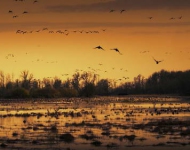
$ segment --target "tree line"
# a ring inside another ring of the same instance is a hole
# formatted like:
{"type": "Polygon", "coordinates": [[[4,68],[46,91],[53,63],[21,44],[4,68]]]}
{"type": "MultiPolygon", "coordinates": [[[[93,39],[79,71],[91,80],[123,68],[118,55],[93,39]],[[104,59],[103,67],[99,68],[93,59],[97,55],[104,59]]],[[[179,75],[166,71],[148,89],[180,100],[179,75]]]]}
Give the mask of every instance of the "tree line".
{"type": "Polygon", "coordinates": [[[169,71],[163,70],[154,73],[147,78],[146,78],[140,74],[133,79],[135,80],[128,82],[120,82],[118,86],[116,81],[111,79],[99,79],[99,75],[91,72],[85,72],[81,73],[77,72],[73,74],[71,78],[67,78],[66,80],[62,80],[56,77],[52,79],[48,78],[43,78],[42,80],[34,78],[33,74],[28,71],[29,70],[25,70],[20,72],[20,78],[15,80],[14,81],[13,76],[9,75],[5,75],[1,70],[0,73],[0,98],[49,98],[72,97],[91,97],[97,95],[105,96],[110,95],[116,95],[139,94],[171,94],[186,95],[190,95],[190,70],[184,71],[169,71]]]}

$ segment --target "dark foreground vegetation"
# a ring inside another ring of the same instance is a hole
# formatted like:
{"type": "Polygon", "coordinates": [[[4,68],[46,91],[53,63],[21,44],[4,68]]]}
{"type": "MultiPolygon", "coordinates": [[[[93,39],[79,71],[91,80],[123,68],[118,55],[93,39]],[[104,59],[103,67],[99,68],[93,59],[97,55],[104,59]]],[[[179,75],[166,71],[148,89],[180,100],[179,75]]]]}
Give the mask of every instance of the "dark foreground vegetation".
{"type": "Polygon", "coordinates": [[[116,95],[139,94],[171,94],[186,95],[190,95],[190,70],[184,71],[167,71],[163,70],[154,73],[146,79],[141,75],[136,76],[133,81],[129,82],[125,80],[120,79],[119,86],[116,80],[106,79],[99,79],[98,75],[91,72],[86,72],[80,73],[78,72],[72,75],[72,78],[68,78],[64,81],[56,77],[52,79],[53,78],[44,78],[43,80],[35,79],[33,75],[26,70],[23,70],[20,75],[20,79],[13,80],[11,75],[6,75],[0,70],[0,98],[48,98],[71,97],[76,97],[80,96],[89,97],[96,95],[116,95]]]}

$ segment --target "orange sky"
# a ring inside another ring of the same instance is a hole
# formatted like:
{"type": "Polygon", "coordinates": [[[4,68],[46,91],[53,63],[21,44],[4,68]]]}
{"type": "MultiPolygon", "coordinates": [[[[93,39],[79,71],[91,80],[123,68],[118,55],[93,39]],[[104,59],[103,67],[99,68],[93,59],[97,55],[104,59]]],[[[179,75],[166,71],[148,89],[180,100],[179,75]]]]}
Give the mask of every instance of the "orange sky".
{"type": "Polygon", "coordinates": [[[0,44],[0,69],[6,73],[14,73],[17,79],[22,70],[28,70],[33,73],[35,78],[50,77],[56,76],[62,78],[62,74],[67,74],[72,75],[76,69],[87,71],[95,69],[101,78],[105,78],[118,79],[124,77],[130,77],[129,81],[139,74],[143,74],[146,78],[154,72],[162,69],[169,70],[185,70],[190,69],[190,41],[190,0],[160,0],[159,2],[155,0],[147,0],[143,1],[139,0],[75,0],[68,1],[62,0],[39,0],[34,5],[32,0],[19,1],[7,0],[1,0],[0,5],[0,35],[1,39],[0,44]],[[16,30],[28,31],[33,31],[32,33],[20,34],[16,34],[16,30]],[[112,48],[118,48],[122,54],[109,50],[112,48]],[[152,57],[158,60],[165,60],[157,65],[154,61],[152,57]],[[104,51],[93,48],[100,45],[106,50],[104,51]],[[57,30],[65,31],[65,34],[56,33],[57,30]],[[90,31],[97,31],[100,33],[85,33],[90,31]],[[126,9],[121,15],[120,11],[123,9],[126,9]],[[111,8],[116,11],[110,13],[111,8]],[[14,13],[7,13],[10,9],[14,13]],[[13,19],[14,14],[19,16],[13,19]],[[21,14],[25,11],[29,12],[26,14],[21,14]],[[46,26],[48,30],[42,31],[46,26]],[[83,34],[78,32],[83,30],[83,34]],[[49,33],[49,31],[54,31],[54,33],[49,33]],[[147,17],[153,17],[151,20],[147,17]],[[179,19],[180,15],[183,18],[179,19]],[[13,57],[8,54],[13,54],[13,57]]]}

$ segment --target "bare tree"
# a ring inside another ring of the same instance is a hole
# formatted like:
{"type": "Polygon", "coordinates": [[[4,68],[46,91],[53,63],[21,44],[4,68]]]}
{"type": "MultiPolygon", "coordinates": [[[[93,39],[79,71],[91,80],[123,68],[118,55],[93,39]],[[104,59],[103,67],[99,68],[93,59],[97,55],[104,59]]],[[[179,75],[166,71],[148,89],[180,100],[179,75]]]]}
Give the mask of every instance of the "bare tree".
{"type": "Polygon", "coordinates": [[[3,71],[0,71],[0,87],[3,87],[4,89],[5,85],[5,76],[3,71]]]}
{"type": "Polygon", "coordinates": [[[22,87],[26,89],[30,89],[31,87],[31,82],[33,78],[33,74],[31,72],[30,74],[28,70],[23,70],[22,72],[21,70],[21,75],[20,76],[22,80],[22,87]]]}

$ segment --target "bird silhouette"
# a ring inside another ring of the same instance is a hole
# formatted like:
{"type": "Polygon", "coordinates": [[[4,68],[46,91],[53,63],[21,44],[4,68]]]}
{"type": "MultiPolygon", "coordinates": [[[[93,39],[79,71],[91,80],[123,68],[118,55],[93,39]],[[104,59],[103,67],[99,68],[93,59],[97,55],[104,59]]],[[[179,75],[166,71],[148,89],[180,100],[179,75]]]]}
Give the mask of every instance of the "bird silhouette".
{"type": "Polygon", "coordinates": [[[116,11],[112,9],[111,11],[110,9],[110,13],[116,11]]]}
{"type": "Polygon", "coordinates": [[[13,18],[17,18],[18,16],[19,15],[14,15],[13,18]]]}
{"type": "Polygon", "coordinates": [[[29,12],[25,11],[24,10],[23,14],[27,14],[29,12]]]}
{"type": "Polygon", "coordinates": [[[45,31],[43,30],[48,30],[48,28],[47,29],[46,27],[41,30],[45,31]]]}
{"type": "Polygon", "coordinates": [[[22,31],[21,30],[17,30],[16,33],[21,33],[22,31]]]}
{"type": "Polygon", "coordinates": [[[121,55],[123,54],[116,48],[114,48],[109,50],[114,50],[120,54],[121,55]]]}
{"type": "Polygon", "coordinates": [[[13,13],[13,11],[11,10],[9,10],[8,13],[13,13]]]}
{"type": "Polygon", "coordinates": [[[174,20],[176,18],[172,17],[171,16],[170,20],[174,20]]]}
{"type": "Polygon", "coordinates": [[[157,63],[155,64],[158,64],[164,60],[157,60],[153,57],[152,56],[153,60],[157,63]]]}
{"type": "Polygon", "coordinates": [[[39,1],[35,0],[33,2],[33,4],[38,2],[39,1]]]}
{"type": "Polygon", "coordinates": [[[96,49],[105,50],[100,46],[98,46],[93,49],[96,49]]]}
{"type": "Polygon", "coordinates": [[[125,10],[124,9],[119,12],[122,13],[125,11],[125,10]]]}
{"type": "Polygon", "coordinates": [[[149,17],[147,18],[152,19],[154,17],[149,17]]]}
{"type": "Polygon", "coordinates": [[[179,17],[178,18],[178,19],[182,19],[182,16],[181,16],[179,17]]]}

